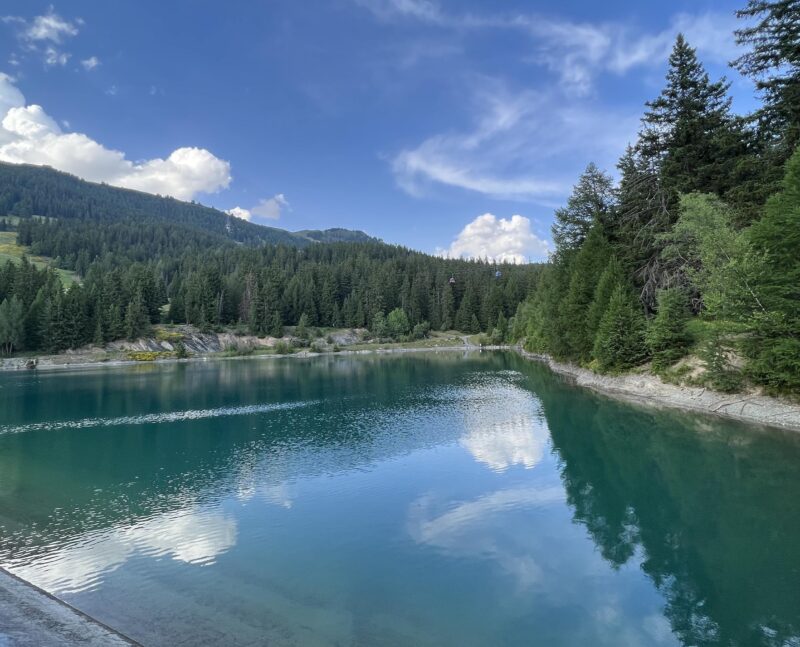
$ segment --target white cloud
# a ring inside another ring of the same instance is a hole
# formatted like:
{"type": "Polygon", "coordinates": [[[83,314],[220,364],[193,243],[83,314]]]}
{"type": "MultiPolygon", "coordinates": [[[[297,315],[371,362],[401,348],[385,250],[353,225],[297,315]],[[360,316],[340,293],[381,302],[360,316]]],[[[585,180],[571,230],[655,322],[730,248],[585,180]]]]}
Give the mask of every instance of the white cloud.
{"type": "Polygon", "coordinates": [[[44,52],[44,61],[46,65],[51,66],[59,65],[61,66],[65,66],[71,56],[69,53],[60,51],[52,47],[47,47],[44,52]]]}
{"type": "Polygon", "coordinates": [[[283,210],[291,207],[284,194],[280,193],[268,199],[262,199],[256,206],[251,209],[252,215],[273,220],[279,219],[283,210]]]}
{"type": "Polygon", "coordinates": [[[165,159],[158,158],[135,162],[128,160],[123,152],[106,148],[83,133],[65,133],[40,105],[25,105],[24,97],[8,75],[0,75],[0,161],[45,165],[74,174],[84,179],[188,200],[200,193],[211,193],[227,187],[231,180],[229,163],[216,157],[207,150],[193,147],[178,148],[165,159]]]}
{"type": "Polygon", "coordinates": [[[127,527],[117,527],[80,537],[79,541],[43,554],[39,559],[27,560],[25,564],[12,570],[18,575],[53,593],[71,593],[90,589],[98,584],[107,575],[136,555],[147,555],[153,557],[169,557],[177,561],[200,565],[212,564],[218,556],[236,545],[238,531],[236,519],[220,510],[190,506],[185,510],[158,515],[127,527]]]}
{"type": "Polygon", "coordinates": [[[30,41],[50,41],[56,43],[61,43],[66,38],[72,37],[78,34],[80,25],[82,21],[78,20],[71,22],[62,18],[55,12],[51,6],[46,14],[34,17],[30,23],[23,21],[24,27],[20,35],[24,39],[30,41]]]}
{"type": "Polygon", "coordinates": [[[283,210],[290,209],[290,205],[284,194],[280,193],[270,198],[260,200],[257,205],[249,209],[238,206],[226,210],[226,213],[245,220],[250,221],[254,216],[274,220],[279,219],[283,210]]]}
{"type": "Polygon", "coordinates": [[[231,208],[224,212],[230,215],[247,221],[251,221],[252,214],[250,210],[238,206],[231,208]]]}
{"type": "Polygon", "coordinates": [[[597,106],[565,101],[558,94],[530,91],[512,92],[503,84],[490,79],[482,79],[476,85],[473,111],[476,115],[472,128],[431,136],[416,147],[401,151],[392,159],[392,169],[399,186],[411,195],[420,196],[438,184],[478,192],[495,198],[532,201],[550,206],[568,193],[575,170],[573,160],[577,154],[585,160],[592,159],[601,166],[610,167],[635,135],[639,124],[637,116],[605,112],[597,106]]]}
{"type": "Polygon", "coordinates": [[[678,32],[683,32],[692,46],[696,47],[704,59],[723,64],[737,55],[733,32],[738,25],[732,12],[681,13],[674,16],[667,28],[655,33],[648,33],[632,25],[615,22],[595,23],[579,23],[533,14],[451,14],[444,11],[439,4],[430,0],[354,0],[359,5],[366,8],[382,20],[415,19],[426,24],[463,33],[485,30],[514,30],[530,36],[533,53],[529,60],[542,64],[558,76],[562,86],[579,95],[590,93],[596,75],[601,72],[624,73],[633,67],[660,65],[666,60],[678,32]]]}
{"type": "Polygon", "coordinates": [[[92,56],[89,58],[81,61],[81,65],[88,71],[92,70],[100,65],[100,60],[96,56],[92,56]]]}
{"type": "Polygon", "coordinates": [[[525,263],[529,258],[539,260],[546,258],[550,250],[548,242],[538,237],[532,232],[530,220],[520,215],[514,215],[509,219],[499,219],[491,213],[480,215],[465,226],[447,250],[439,250],[440,254],[450,257],[479,258],[486,258],[500,262],[525,263]]]}
{"type": "Polygon", "coordinates": [[[529,416],[518,414],[514,417],[498,420],[479,419],[479,424],[471,424],[471,420],[465,421],[470,431],[459,441],[473,456],[477,460],[489,466],[492,470],[501,472],[514,465],[520,465],[527,469],[532,469],[543,459],[548,441],[548,430],[542,423],[536,424],[529,416]]]}
{"type": "MultiPolygon", "coordinates": [[[[23,51],[32,52],[40,56],[46,66],[64,66],[72,55],[63,51],[56,45],[61,45],[64,41],[77,35],[83,22],[80,18],[73,21],[67,20],[58,15],[51,6],[45,14],[37,16],[29,20],[19,16],[6,16],[2,18],[2,22],[17,26],[17,36],[21,43],[23,51]]],[[[14,55],[12,60],[19,61],[14,55]]]]}

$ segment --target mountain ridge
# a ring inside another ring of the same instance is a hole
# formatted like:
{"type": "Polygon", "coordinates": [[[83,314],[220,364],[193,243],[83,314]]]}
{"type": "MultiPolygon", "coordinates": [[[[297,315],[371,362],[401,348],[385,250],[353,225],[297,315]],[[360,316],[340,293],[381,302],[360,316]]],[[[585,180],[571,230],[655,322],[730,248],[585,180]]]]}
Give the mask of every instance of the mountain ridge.
{"type": "Polygon", "coordinates": [[[280,244],[302,247],[322,242],[383,242],[359,230],[352,230],[338,227],[321,230],[309,229],[294,232],[284,229],[250,222],[232,216],[220,210],[194,201],[186,202],[171,197],[84,180],[76,176],[46,166],[0,162],[0,217],[7,216],[29,217],[34,216],[71,220],[79,220],[90,216],[96,219],[113,221],[128,218],[145,218],[200,230],[223,240],[249,245],[280,244]]]}

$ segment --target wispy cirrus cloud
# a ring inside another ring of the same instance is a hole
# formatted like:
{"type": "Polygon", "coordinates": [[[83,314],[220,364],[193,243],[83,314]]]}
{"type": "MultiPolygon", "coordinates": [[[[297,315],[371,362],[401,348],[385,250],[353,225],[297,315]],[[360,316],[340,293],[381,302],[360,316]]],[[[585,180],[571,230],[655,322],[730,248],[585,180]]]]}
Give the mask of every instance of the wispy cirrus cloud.
{"type": "Polygon", "coordinates": [[[530,37],[530,50],[525,60],[545,67],[557,76],[562,87],[580,95],[591,93],[597,75],[603,73],[623,74],[633,68],[662,64],[668,55],[677,33],[682,32],[706,60],[724,63],[737,55],[733,33],[737,21],[733,13],[707,12],[697,14],[681,13],[675,15],[666,29],[649,33],[630,23],[608,21],[598,23],[573,21],[536,14],[470,13],[449,13],[433,0],[354,0],[356,4],[367,9],[382,21],[414,20],[432,27],[455,31],[465,35],[486,30],[510,30],[522,33],[530,37]]]}
{"type": "Polygon", "coordinates": [[[570,161],[576,157],[595,160],[600,166],[611,166],[637,131],[638,117],[634,114],[612,114],[595,106],[579,103],[563,103],[559,95],[547,91],[511,90],[502,81],[482,78],[475,85],[471,105],[474,116],[472,127],[433,135],[416,146],[402,150],[391,159],[392,170],[399,186],[409,194],[419,197],[446,186],[472,191],[496,198],[536,202],[549,205],[567,193],[573,181],[574,170],[570,161]]]}
{"type": "MultiPolygon", "coordinates": [[[[50,6],[46,13],[27,19],[21,16],[3,16],[0,20],[15,29],[17,38],[20,43],[22,52],[38,55],[46,66],[65,66],[72,55],[62,47],[67,40],[77,36],[83,23],[82,18],[66,19],[56,13],[54,7],[50,6]]],[[[14,54],[15,59],[19,58],[14,54]]]]}

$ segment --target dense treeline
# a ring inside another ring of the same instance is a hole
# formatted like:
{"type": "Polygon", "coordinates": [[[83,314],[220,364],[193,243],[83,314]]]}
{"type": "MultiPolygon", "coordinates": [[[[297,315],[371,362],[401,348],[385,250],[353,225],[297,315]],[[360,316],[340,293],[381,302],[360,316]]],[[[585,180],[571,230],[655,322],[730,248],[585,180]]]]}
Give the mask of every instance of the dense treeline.
{"type": "Polygon", "coordinates": [[[534,295],[517,309],[512,334],[531,350],[590,365],[600,371],[621,371],[652,360],[654,369],[668,376],[675,362],[695,348],[705,362],[707,384],[722,389],[737,389],[744,377],[775,392],[800,392],[800,150],[796,150],[800,139],[800,2],[751,0],[740,16],[749,19],[748,26],[735,33],[740,44],[749,48],[733,65],[755,80],[764,104],[756,113],[745,118],[732,115],[726,80],[712,81],[683,35],[678,37],[671,55],[664,90],[647,105],[638,139],[619,160],[619,183],[593,165],[589,165],[564,208],[557,210],[553,230],[556,252],[540,276],[534,295]],[[742,372],[731,359],[737,354],[747,360],[742,372]]]}
{"type": "MultiPolygon", "coordinates": [[[[84,278],[65,291],[53,269],[38,269],[26,260],[19,264],[8,262],[0,271],[0,351],[54,351],[144,335],[151,324],[161,321],[193,324],[206,331],[230,325],[256,335],[282,336],[284,325],[352,327],[377,327],[391,335],[409,333],[413,327],[462,330],[475,333],[496,328],[505,334],[508,318],[531,290],[537,266],[503,266],[502,271],[485,262],[441,259],[383,243],[349,243],[319,244],[304,249],[284,246],[243,247],[231,245],[202,247],[200,240],[189,240],[183,252],[175,254],[179,242],[161,245],[150,239],[152,232],[128,239],[129,247],[150,255],[150,261],[122,261],[114,252],[94,254],[67,228],[44,222],[23,230],[45,232],[51,236],[47,244],[55,245],[84,278]]],[[[162,232],[166,241],[171,239],[168,227],[162,232]]]]}

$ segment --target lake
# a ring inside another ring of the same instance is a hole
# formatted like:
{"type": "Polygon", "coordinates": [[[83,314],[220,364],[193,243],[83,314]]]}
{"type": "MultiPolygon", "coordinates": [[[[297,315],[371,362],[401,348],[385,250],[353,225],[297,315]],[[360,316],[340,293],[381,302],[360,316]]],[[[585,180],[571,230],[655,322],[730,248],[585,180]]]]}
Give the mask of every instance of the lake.
{"type": "Polygon", "coordinates": [[[233,360],[0,374],[0,564],[145,645],[571,645],[687,645],[800,646],[800,436],[701,417],[630,406],[574,387],[542,366],[510,353],[473,352],[233,360]]]}

